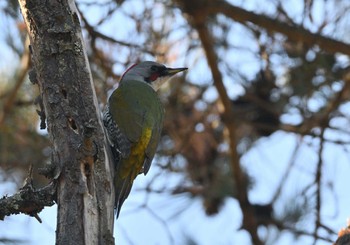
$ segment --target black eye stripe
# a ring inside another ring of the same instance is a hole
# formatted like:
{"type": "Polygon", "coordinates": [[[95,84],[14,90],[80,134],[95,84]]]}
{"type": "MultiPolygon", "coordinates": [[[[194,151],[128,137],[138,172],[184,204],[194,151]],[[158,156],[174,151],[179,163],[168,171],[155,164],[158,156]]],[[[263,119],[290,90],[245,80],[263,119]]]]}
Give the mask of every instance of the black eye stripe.
{"type": "Polygon", "coordinates": [[[152,72],[161,72],[165,70],[167,68],[164,66],[158,66],[152,65],[154,66],[150,66],[152,67],[150,68],[152,72]]]}

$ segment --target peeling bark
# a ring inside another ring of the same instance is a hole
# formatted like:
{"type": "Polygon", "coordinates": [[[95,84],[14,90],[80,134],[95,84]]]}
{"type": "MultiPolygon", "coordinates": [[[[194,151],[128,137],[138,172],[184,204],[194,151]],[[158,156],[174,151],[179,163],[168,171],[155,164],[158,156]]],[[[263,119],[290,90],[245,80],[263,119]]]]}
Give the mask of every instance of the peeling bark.
{"type": "Polygon", "coordinates": [[[56,237],[56,244],[114,244],[113,231],[114,212],[113,208],[114,194],[111,166],[107,153],[107,147],[100,118],[100,114],[82,37],[80,24],[75,5],[73,0],[19,0],[22,14],[26,23],[31,42],[32,59],[37,83],[39,87],[47,120],[48,131],[53,147],[51,175],[57,183],[57,195],[58,213],[56,237]]]}

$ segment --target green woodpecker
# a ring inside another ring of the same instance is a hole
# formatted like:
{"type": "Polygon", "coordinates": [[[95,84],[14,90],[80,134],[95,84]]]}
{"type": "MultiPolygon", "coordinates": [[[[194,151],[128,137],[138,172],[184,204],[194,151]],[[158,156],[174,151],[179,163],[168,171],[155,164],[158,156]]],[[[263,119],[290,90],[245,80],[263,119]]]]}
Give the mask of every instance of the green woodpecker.
{"type": "Polygon", "coordinates": [[[134,65],[127,69],[121,78],[119,86],[110,96],[105,110],[103,114],[103,118],[115,164],[115,191],[116,195],[115,202],[116,213],[118,218],[122,205],[129,194],[134,180],[139,173],[147,174],[149,170],[159,142],[163,123],[164,109],[158,97],[156,92],[160,86],[176,73],[186,70],[188,68],[168,68],[161,64],[150,61],[146,61],[134,65]]]}

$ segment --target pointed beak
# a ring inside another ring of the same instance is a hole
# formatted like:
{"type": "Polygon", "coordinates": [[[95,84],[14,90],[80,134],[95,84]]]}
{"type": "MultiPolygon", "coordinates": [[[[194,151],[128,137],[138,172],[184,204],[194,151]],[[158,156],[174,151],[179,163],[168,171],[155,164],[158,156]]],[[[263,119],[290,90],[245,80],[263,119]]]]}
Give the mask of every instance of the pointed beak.
{"type": "Polygon", "coordinates": [[[180,72],[187,70],[189,68],[167,68],[162,72],[162,76],[172,76],[180,72]]]}

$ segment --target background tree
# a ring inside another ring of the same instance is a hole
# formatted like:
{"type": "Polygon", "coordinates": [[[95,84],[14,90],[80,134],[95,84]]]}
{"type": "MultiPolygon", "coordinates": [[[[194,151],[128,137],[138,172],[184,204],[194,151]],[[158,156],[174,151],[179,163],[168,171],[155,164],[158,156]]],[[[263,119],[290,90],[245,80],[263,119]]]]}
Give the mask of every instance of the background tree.
{"type": "MultiPolygon", "coordinates": [[[[99,99],[102,104],[106,101],[107,91],[113,86],[127,66],[140,60],[155,59],[161,63],[187,65],[190,69],[186,77],[180,77],[161,91],[167,114],[159,153],[146,184],[139,185],[148,198],[141,205],[157,220],[167,227],[172,225],[170,217],[186,212],[180,196],[189,204],[201,200],[203,210],[210,216],[220,215],[234,198],[240,206],[234,212],[243,214],[241,218],[234,216],[230,221],[237,224],[235,233],[240,233],[239,228],[246,229],[253,244],[278,244],[290,233],[303,244],[334,241],[338,230],[348,215],[344,209],[348,203],[344,189],[348,170],[347,159],[349,144],[349,89],[348,58],[350,46],[346,44],[350,3],[346,1],[264,1],[222,1],[197,0],[189,1],[139,1],[135,0],[115,1],[95,2],[77,1],[95,87],[99,99]],[[160,199],[172,204],[174,211],[163,215],[152,201],[160,199]]],[[[22,78],[28,69],[28,55],[25,51],[25,34],[16,1],[9,1],[1,6],[8,32],[2,35],[8,49],[3,55],[5,60],[12,60],[17,53],[17,62],[2,63],[1,102],[1,156],[2,177],[8,179],[27,169],[27,164],[49,161],[47,136],[38,133],[37,126],[39,119],[32,104],[38,92],[22,78]]],[[[186,233],[189,242],[201,244],[206,235],[186,233]]],[[[188,221],[183,217],[179,222],[184,227],[188,221]]]]}

